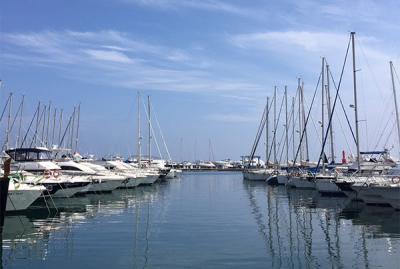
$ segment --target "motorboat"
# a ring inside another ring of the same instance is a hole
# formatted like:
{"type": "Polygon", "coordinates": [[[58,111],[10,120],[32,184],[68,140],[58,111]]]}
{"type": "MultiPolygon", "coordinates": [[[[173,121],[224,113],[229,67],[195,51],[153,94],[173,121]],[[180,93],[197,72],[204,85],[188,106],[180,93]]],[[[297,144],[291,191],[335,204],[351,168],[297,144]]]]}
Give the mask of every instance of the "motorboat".
{"type": "Polygon", "coordinates": [[[45,197],[50,195],[55,198],[60,198],[71,197],[76,194],[82,192],[86,192],[90,188],[89,184],[92,182],[86,177],[74,177],[62,174],[60,167],[52,161],[51,151],[46,148],[40,147],[33,148],[15,148],[6,150],[6,152],[12,159],[12,171],[20,172],[23,176],[23,180],[22,183],[33,185],[43,185],[46,189],[44,193],[45,197]]]}
{"type": "Polygon", "coordinates": [[[94,164],[100,165],[104,167],[108,170],[115,174],[123,176],[127,178],[119,188],[132,188],[137,187],[140,183],[141,185],[141,179],[138,175],[133,166],[132,166],[127,163],[125,163],[120,160],[104,160],[96,163],[94,164]]]}
{"type": "Polygon", "coordinates": [[[60,166],[63,174],[72,176],[73,177],[88,177],[91,182],[90,186],[87,192],[91,193],[104,192],[110,192],[115,189],[121,186],[122,182],[126,179],[124,177],[118,176],[118,177],[102,174],[82,163],[80,163],[67,159],[56,160],[56,164],[60,166]]]}
{"type": "Polygon", "coordinates": [[[36,185],[38,186],[23,183],[19,181],[21,175],[12,175],[9,183],[8,196],[6,207],[6,212],[16,211],[20,211],[25,210],[34,202],[39,198],[46,189],[43,185],[36,185]]]}

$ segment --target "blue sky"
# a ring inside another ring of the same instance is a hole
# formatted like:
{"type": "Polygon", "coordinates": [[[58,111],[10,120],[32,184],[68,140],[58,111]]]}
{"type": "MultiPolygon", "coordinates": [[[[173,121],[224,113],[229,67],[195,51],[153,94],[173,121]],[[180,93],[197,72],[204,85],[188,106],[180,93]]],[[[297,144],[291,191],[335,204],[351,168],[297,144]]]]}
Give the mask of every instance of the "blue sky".
{"type": "MultiPolygon", "coordinates": [[[[138,90],[144,95],[150,95],[167,143],[174,159],[208,158],[210,138],[216,159],[229,158],[237,159],[250,150],[266,98],[271,95],[276,84],[281,97],[284,85],[288,85],[289,94],[294,95],[298,76],[305,80],[306,97],[310,97],[317,81],[322,56],[326,56],[337,79],[343,59],[350,31],[357,31],[360,99],[361,118],[367,120],[366,124],[361,124],[364,148],[373,149],[380,137],[386,121],[394,119],[388,61],[392,59],[400,74],[400,22],[398,16],[400,5],[398,1],[327,1],[304,0],[300,1],[144,0],[48,1],[5,1],[1,3],[0,76],[3,82],[0,94],[3,102],[10,91],[15,93],[15,107],[21,95],[26,94],[26,105],[24,121],[27,125],[38,101],[51,102],[56,106],[70,112],[75,104],[82,103],[80,151],[99,154],[118,153],[125,155],[136,151],[136,94],[138,90]]],[[[336,126],[336,149],[355,150],[346,144],[347,131],[336,126]]],[[[350,68],[344,79],[343,95],[346,105],[352,104],[350,68]]],[[[394,134],[389,137],[386,147],[398,147],[394,134]]],[[[319,138],[315,127],[310,126],[311,140],[319,138]]],[[[318,122],[320,112],[315,109],[313,122],[318,122]]],[[[311,151],[316,152],[320,149],[316,144],[311,151]]]]}

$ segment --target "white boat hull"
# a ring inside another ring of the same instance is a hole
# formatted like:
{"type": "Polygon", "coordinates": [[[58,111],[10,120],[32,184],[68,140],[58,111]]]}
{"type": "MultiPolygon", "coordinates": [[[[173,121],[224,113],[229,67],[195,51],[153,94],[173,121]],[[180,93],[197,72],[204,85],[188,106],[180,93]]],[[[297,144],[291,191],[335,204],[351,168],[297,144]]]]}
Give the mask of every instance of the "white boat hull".
{"type": "Polygon", "coordinates": [[[290,177],[290,178],[287,183],[287,186],[299,189],[315,189],[315,183],[313,180],[302,177],[290,177]]]}
{"type": "Polygon", "coordinates": [[[40,186],[30,187],[30,189],[18,189],[18,184],[16,184],[16,188],[9,190],[7,202],[6,207],[6,211],[18,211],[25,210],[34,202],[40,197],[44,189],[40,186]]]}
{"type": "Polygon", "coordinates": [[[140,178],[140,182],[139,185],[150,185],[157,181],[157,180],[159,176],[157,175],[147,175],[145,176],[140,178]]]}
{"type": "Polygon", "coordinates": [[[110,192],[122,185],[122,180],[105,180],[103,181],[90,184],[90,186],[88,190],[88,192],[110,192]]]}
{"type": "Polygon", "coordinates": [[[63,188],[58,190],[58,191],[51,195],[54,198],[69,198],[79,193],[84,193],[88,192],[88,191],[91,186],[91,184],[89,184],[85,186],[67,188],[63,188]]]}
{"type": "Polygon", "coordinates": [[[367,204],[381,204],[386,205],[388,204],[397,209],[400,209],[400,187],[383,186],[379,186],[353,185],[352,187],[357,193],[357,197],[362,200],[367,204]]]}
{"type": "Polygon", "coordinates": [[[121,186],[123,187],[121,188],[132,188],[136,187],[140,184],[140,180],[137,178],[129,178],[127,182],[121,186]]]}
{"type": "Polygon", "coordinates": [[[334,182],[329,179],[317,179],[315,183],[315,186],[318,191],[319,192],[323,194],[343,194],[343,193],[337,186],[334,182]]]}
{"type": "Polygon", "coordinates": [[[171,169],[165,177],[167,179],[172,179],[178,176],[177,175],[177,174],[175,170],[173,169],[171,169]]]}
{"type": "Polygon", "coordinates": [[[245,180],[258,181],[266,181],[271,175],[272,174],[265,171],[261,171],[257,170],[258,171],[243,171],[243,177],[245,180]]]}
{"type": "Polygon", "coordinates": [[[288,181],[288,175],[278,175],[277,177],[278,185],[286,185],[288,181]]]}

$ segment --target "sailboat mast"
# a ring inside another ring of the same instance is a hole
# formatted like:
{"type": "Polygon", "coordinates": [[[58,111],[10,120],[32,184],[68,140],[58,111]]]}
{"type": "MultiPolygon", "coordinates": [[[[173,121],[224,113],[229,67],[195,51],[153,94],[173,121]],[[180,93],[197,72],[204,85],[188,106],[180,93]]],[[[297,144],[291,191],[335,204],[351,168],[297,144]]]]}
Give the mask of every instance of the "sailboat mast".
{"type": "Polygon", "coordinates": [[[51,148],[53,144],[54,145],[55,132],[56,126],[57,109],[58,108],[54,108],[53,121],[52,135],[51,144],[50,142],[51,148]]]}
{"type": "Polygon", "coordinates": [[[140,92],[138,92],[137,95],[137,132],[138,130],[137,139],[137,148],[138,162],[139,168],[141,165],[141,131],[140,114],[140,92]]]}
{"type": "Polygon", "coordinates": [[[355,32],[351,32],[352,48],[353,69],[353,79],[354,99],[354,105],[356,134],[356,138],[357,156],[357,161],[358,171],[360,171],[360,148],[359,133],[358,114],[357,95],[356,75],[357,70],[356,69],[355,49],[355,32]]]}
{"type": "Polygon", "coordinates": [[[330,127],[329,134],[330,132],[330,137],[331,155],[331,162],[334,163],[335,163],[334,145],[333,134],[333,122],[331,118],[332,112],[331,104],[330,85],[330,76],[329,78],[330,73],[329,69],[329,65],[326,65],[327,82],[326,89],[327,100],[328,116],[331,122],[330,127]]]}
{"type": "Polygon", "coordinates": [[[299,123],[299,131],[298,129],[299,134],[299,138],[300,156],[300,166],[303,159],[303,153],[302,136],[302,124],[301,107],[301,82],[299,77],[298,82],[298,105],[299,123]]]}
{"type": "Polygon", "coordinates": [[[266,121],[265,125],[266,129],[266,167],[268,167],[269,161],[269,97],[267,97],[266,110],[266,121]]]}
{"type": "Polygon", "coordinates": [[[289,166],[289,152],[288,135],[288,110],[287,93],[287,86],[285,86],[285,112],[286,116],[285,121],[285,132],[286,140],[285,138],[286,150],[286,162],[288,168],[289,166]]]}
{"type": "Polygon", "coordinates": [[[308,138],[307,132],[306,119],[305,113],[304,100],[304,82],[303,80],[301,87],[301,102],[302,112],[303,124],[305,139],[306,156],[306,160],[308,163],[309,159],[309,155],[308,138]]]}
{"type": "Polygon", "coordinates": [[[321,107],[321,135],[322,133],[321,138],[322,140],[321,145],[323,145],[324,141],[324,101],[325,95],[324,97],[325,85],[325,80],[324,82],[325,74],[325,69],[324,71],[325,65],[325,59],[326,58],[322,57],[322,62],[321,79],[321,102],[322,109],[321,107]]]}
{"type": "Polygon", "coordinates": [[[148,104],[148,155],[149,165],[151,162],[151,112],[150,101],[150,97],[148,94],[147,98],[148,104]]]}
{"type": "Polygon", "coordinates": [[[70,131],[70,147],[72,153],[73,150],[73,143],[75,123],[76,112],[76,108],[74,105],[74,108],[72,116],[72,123],[70,127],[71,128],[70,131]]]}
{"type": "Polygon", "coordinates": [[[273,143],[274,155],[274,165],[278,164],[277,163],[276,148],[276,138],[275,140],[276,134],[277,121],[276,112],[276,98],[277,88],[275,85],[274,90],[274,139],[273,143]]]}
{"type": "Polygon", "coordinates": [[[80,119],[80,106],[81,106],[79,103],[77,110],[77,125],[76,130],[75,145],[75,152],[77,152],[77,148],[79,139],[79,135],[80,119]]]}
{"type": "Polygon", "coordinates": [[[58,139],[58,143],[57,143],[60,148],[61,146],[61,137],[62,127],[63,113],[63,109],[61,108],[60,110],[59,125],[58,139]]]}
{"type": "Polygon", "coordinates": [[[44,142],[46,147],[48,147],[49,137],[49,131],[50,123],[51,107],[51,101],[49,101],[47,120],[46,133],[45,140],[44,142]]]}
{"type": "MultiPolygon", "coordinates": [[[[325,95],[324,97],[325,87],[325,80],[324,82],[325,74],[325,59],[326,58],[322,57],[321,80],[321,140],[321,145],[324,145],[324,136],[325,132],[324,127],[324,101],[325,95]]],[[[322,163],[322,170],[324,174],[325,172],[325,154],[324,154],[320,157],[323,158],[322,163]]]]}
{"type": "Polygon", "coordinates": [[[398,109],[397,98],[395,84],[393,70],[393,64],[391,60],[390,62],[390,68],[391,76],[392,86],[394,98],[395,109],[396,115],[396,121],[398,132],[399,150],[399,159],[400,157],[400,129],[399,114],[398,109]]]}
{"type": "Polygon", "coordinates": [[[6,141],[5,146],[7,150],[8,148],[9,143],[10,129],[11,117],[12,101],[12,97],[13,93],[10,93],[9,100],[8,110],[7,123],[6,137],[6,141]]]}
{"type": "Polygon", "coordinates": [[[23,111],[24,101],[25,97],[24,95],[22,96],[21,107],[19,120],[19,124],[18,133],[16,144],[18,148],[19,144],[21,136],[22,121],[23,111]]]}
{"type": "Polygon", "coordinates": [[[291,114],[292,120],[292,143],[293,159],[293,166],[295,165],[294,161],[296,153],[295,152],[295,115],[294,117],[295,111],[295,97],[292,97],[292,116],[291,114]]]}
{"type": "Polygon", "coordinates": [[[42,133],[40,134],[42,134],[40,143],[43,144],[40,146],[46,146],[44,145],[45,141],[45,129],[46,123],[47,109],[47,105],[45,105],[42,113],[43,115],[43,116],[42,133]]]}
{"type": "Polygon", "coordinates": [[[40,111],[41,104],[39,100],[37,111],[38,110],[37,116],[36,119],[36,125],[35,129],[34,136],[33,140],[36,147],[37,138],[38,134],[39,123],[40,111]]]}

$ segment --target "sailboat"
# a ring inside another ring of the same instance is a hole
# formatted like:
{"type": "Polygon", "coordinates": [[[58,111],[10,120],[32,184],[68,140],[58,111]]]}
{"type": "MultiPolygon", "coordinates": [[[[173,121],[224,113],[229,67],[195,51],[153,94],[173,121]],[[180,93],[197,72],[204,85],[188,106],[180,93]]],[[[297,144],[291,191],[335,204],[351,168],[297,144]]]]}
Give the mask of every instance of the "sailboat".
{"type": "Polygon", "coordinates": [[[242,156],[242,161],[244,168],[242,172],[244,180],[257,181],[265,181],[274,173],[274,169],[269,168],[269,146],[268,139],[269,111],[270,111],[269,98],[267,98],[267,103],[264,110],[256,136],[251,151],[250,155],[246,156],[242,156]],[[254,156],[265,125],[266,132],[266,162],[264,166],[261,161],[259,156],[254,156]]]}
{"type": "MultiPolygon", "coordinates": [[[[353,72],[354,94],[354,102],[356,133],[357,159],[356,163],[357,167],[357,173],[351,176],[340,176],[335,183],[344,193],[352,198],[364,200],[363,201],[368,204],[388,204],[398,209],[400,206],[400,179],[395,175],[381,175],[363,176],[361,167],[362,163],[361,154],[359,144],[358,124],[356,76],[354,39],[355,33],[352,31],[351,36],[353,52],[353,72]]],[[[396,120],[398,131],[399,141],[400,143],[400,130],[396,91],[393,76],[393,64],[390,62],[391,75],[396,113],[396,120]]]]}

